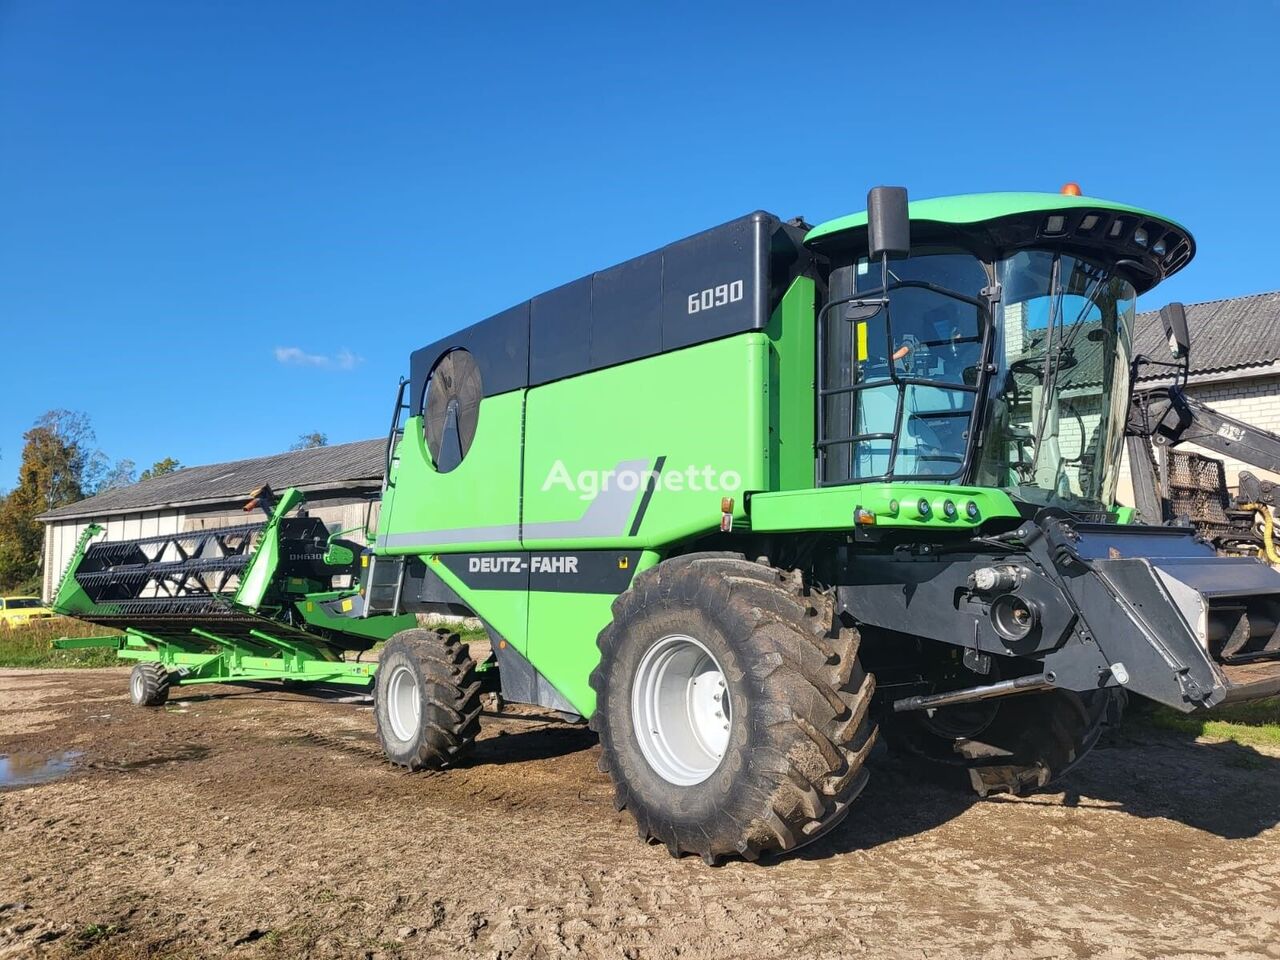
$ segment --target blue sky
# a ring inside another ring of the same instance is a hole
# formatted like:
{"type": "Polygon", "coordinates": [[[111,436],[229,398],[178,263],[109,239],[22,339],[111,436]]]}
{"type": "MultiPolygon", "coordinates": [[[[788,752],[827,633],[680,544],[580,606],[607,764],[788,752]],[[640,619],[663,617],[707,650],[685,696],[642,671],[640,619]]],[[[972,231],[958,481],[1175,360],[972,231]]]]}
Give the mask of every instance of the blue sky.
{"type": "Polygon", "coordinates": [[[323,430],[334,443],[381,435],[410,350],[533,294],[755,208],[817,221],[861,209],[869,185],[903,183],[917,196],[1082,184],[1086,193],[1155,208],[1191,226],[1201,247],[1197,260],[1139,307],[1280,289],[1277,261],[1280,4],[839,4],[497,4],[0,0],[0,489],[14,482],[23,432],[47,408],[87,411],[106,455],[146,464],[168,455],[193,464],[279,452],[304,431],[323,430]]]}

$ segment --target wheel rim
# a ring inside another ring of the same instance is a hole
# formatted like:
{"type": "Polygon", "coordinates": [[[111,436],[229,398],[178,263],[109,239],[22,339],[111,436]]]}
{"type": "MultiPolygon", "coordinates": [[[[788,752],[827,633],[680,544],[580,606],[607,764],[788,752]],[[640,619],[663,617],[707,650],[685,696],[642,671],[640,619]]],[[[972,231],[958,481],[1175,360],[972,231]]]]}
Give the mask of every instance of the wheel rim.
{"type": "Polygon", "coordinates": [[[144,698],[144,685],[143,678],[140,672],[134,672],[130,680],[131,692],[132,698],[137,702],[141,702],[144,698]]]}
{"type": "Polygon", "coordinates": [[[704,781],[717,769],[728,746],[733,724],[728,687],[721,666],[704,644],[684,634],[664,637],[646,653],[639,666],[631,690],[633,724],[641,751],[651,768],[668,783],[687,787],[704,781]]]}
{"type": "Polygon", "coordinates": [[[396,738],[402,741],[412,740],[417,734],[420,723],[421,711],[421,702],[417,677],[409,666],[397,666],[393,671],[387,686],[387,713],[391,728],[396,738]]]}

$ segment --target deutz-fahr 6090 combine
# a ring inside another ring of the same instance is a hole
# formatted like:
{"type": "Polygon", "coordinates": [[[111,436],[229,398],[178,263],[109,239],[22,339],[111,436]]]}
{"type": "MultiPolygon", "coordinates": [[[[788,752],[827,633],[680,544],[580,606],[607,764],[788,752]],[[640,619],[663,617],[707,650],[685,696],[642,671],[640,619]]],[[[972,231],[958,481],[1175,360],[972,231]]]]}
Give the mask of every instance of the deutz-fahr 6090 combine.
{"type": "MultiPolygon", "coordinates": [[[[477,735],[482,691],[550,708],[599,732],[602,765],[644,837],[709,860],[790,850],[820,836],[843,820],[868,777],[866,761],[880,731],[891,747],[985,792],[1037,789],[1077,764],[1132,693],[1187,712],[1280,691],[1280,574],[1254,559],[1220,557],[1187,527],[1138,525],[1114,500],[1135,374],[1149,359],[1130,352],[1135,300],[1192,260],[1194,240],[1179,223],[1147,211],[1078,194],[1008,193],[908,202],[904,189],[871,190],[867,211],[813,227],[758,212],[548,292],[414,352],[395,407],[376,529],[346,540],[306,514],[297,491],[256,493],[264,523],[125,543],[95,542],[91,527],[59,589],[58,611],[126,628],[119,655],[137,660],[130,688],[135,703],[161,703],[172,685],[270,678],[373,686],[377,732],[389,760],[412,770],[461,762],[477,735]],[[418,612],[470,614],[484,621],[493,653],[477,665],[455,633],[415,627],[418,612]],[[350,655],[387,640],[376,660],[350,655]]],[[[1185,319],[1177,308],[1164,311],[1174,355],[1186,357],[1185,319]]]]}

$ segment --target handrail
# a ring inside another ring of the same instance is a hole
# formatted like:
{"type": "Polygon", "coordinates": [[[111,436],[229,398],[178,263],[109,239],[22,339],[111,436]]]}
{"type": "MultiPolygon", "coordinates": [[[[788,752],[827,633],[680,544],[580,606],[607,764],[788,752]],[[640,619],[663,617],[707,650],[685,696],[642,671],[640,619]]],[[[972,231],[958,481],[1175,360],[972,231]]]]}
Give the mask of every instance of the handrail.
{"type": "Polygon", "coordinates": [[[981,297],[971,297],[926,281],[906,280],[887,282],[887,276],[879,287],[829,301],[817,313],[816,427],[815,452],[816,484],[821,487],[871,480],[894,480],[907,385],[918,385],[974,394],[974,407],[968,412],[971,427],[959,468],[951,473],[931,480],[958,478],[963,473],[971,459],[975,448],[976,431],[971,426],[979,421],[980,405],[976,399],[985,395],[993,321],[992,301],[981,297]],[[893,362],[889,361],[886,379],[831,387],[827,385],[826,322],[834,308],[849,304],[881,307],[872,316],[885,311],[886,356],[891,356],[894,350],[890,292],[903,288],[924,289],[942,296],[974,306],[978,312],[979,335],[964,340],[980,343],[978,374],[975,384],[955,383],[899,374],[893,362]],[[854,396],[865,389],[894,386],[898,393],[894,422],[895,432],[887,437],[891,443],[887,473],[875,477],[826,479],[826,456],[829,448],[853,444],[856,438],[826,438],[826,399],[844,395],[854,396]]]}
{"type": "Polygon", "coordinates": [[[411,381],[402,377],[399,382],[395,405],[387,442],[383,483],[384,492],[389,481],[397,435],[404,433],[400,427],[400,416],[402,410],[407,409],[407,405],[404,401],[405,390],[411,381]]]}

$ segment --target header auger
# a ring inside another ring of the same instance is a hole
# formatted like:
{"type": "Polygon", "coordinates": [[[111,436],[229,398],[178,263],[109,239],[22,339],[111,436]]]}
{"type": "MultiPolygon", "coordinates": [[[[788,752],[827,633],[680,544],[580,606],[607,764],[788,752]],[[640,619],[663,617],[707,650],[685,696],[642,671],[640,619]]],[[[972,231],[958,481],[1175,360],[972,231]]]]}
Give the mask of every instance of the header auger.
{"type": "Polygon", "coordinates": [[[481,689],[588,722],[601,738],[601,764],[645,837],[708,860],[786,852],[820,837],[847,817],[868,776],[866,759],[877,739],[984,792],[1041,788],[1079,762],[1133,694],[1188,712],[1280,691],[1280,574],[1253,559],[1220,557],[1189,528],[1139,524],[1114,499],[1133,388],[1132,327],[1136,298],[1191,261],[1195,244],[1185,227],[1152,212],[1078,194],[987,194],[909,202],[903,189],[873,189],[866,212],[813,227],[757,212],[548,292],[414,352],[395,405],[378,526],[363,543],[338,544],[285,493],[262,530],[216,535],[167,558],[156,543],[87,546],[58,594],[61,611],[128,627],[122,655],[156,663],[137,678],[142,702],[166,685],[261,676],[364,683],[375,665],[348,657],[385,637],[374,683],[376,728],[388,759],[409,769],[462,763],[477,733],[481,689]],[[476,665],[455,635],[415,627],[417,613],[472,614],[484,622],[492,656],[476,665]]]}

